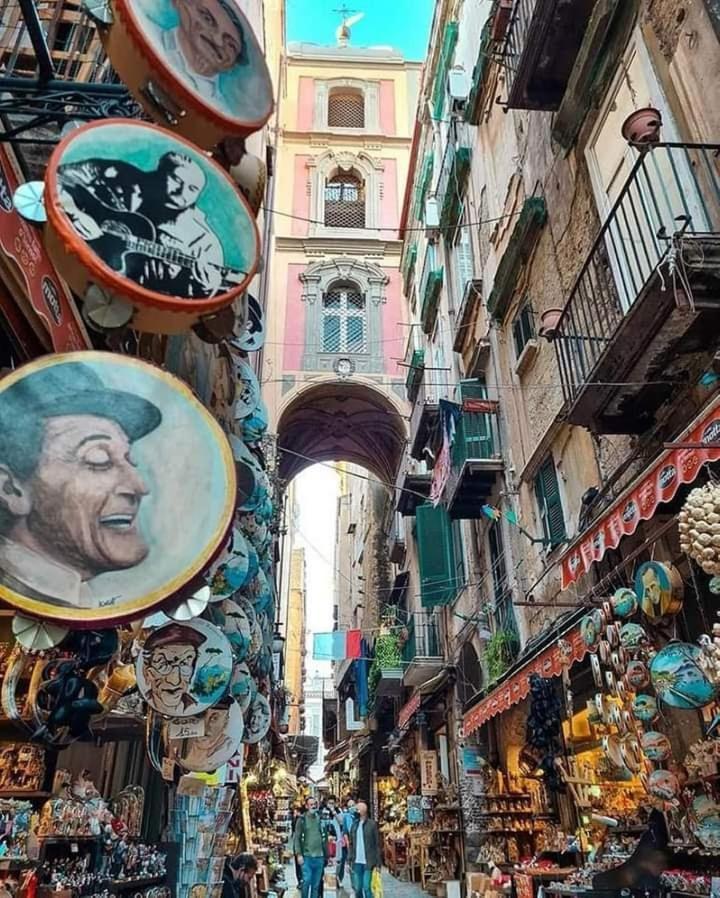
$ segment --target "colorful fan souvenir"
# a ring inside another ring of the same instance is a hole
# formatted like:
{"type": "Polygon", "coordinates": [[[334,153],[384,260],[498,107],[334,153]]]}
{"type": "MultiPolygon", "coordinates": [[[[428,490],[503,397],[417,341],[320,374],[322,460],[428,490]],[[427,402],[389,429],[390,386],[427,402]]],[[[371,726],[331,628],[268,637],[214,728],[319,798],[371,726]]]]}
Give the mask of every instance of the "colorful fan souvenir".
{"type": "Polygon", "coordinates": [[[169,749],[179,765],[185,770],[199,772],[213,772],[226,763],[236,754],[242,743],[244,731],[244,721],[241,709],[237,701],[231,699],[206,711],[200,720],[202,721],[203,735],[190,738],[169,738],[169,749]]]}
{"type": "Polygon", "coordinates": [[[219,628],[204,620],[198,619],[183,624],[173,623],[152,631],[145,640],[137,659],[136,670],[138,688],[145,701],[159,713],[172,717],[187,717],[199,714],[219,701],[228,690],[233,666],[232,648],[228,639],[219,628]]]}
{"type": "Polygon", "coordinates": [[[115,71],[149,116],[173,127],[202,148],[210,149],[227,137],[245,137],[263,127],[273,109],[272,83],[262,49],[238,0],[214,0],[203,3],[181,0],[112,0],[111,23],[99,29],[107,54],[115,71]]]}
{"type": "Polygon", "coordinates": [[[259,236],[252,212],[227,173],[196,146],[160,128],[142,121],[106,119],[74,129],[55,149],[47,166],[45,198],[48,219],[45,228],[45,247],[59,272],[79,296],[130,309],[128,322],[136,330],[153,333],[183,333],[202,318],[232,305],[254,273],[259,260],[259,236]]]}
{"type": "Polygon", "coordinates": [[[659,698],[672,707],[687,710],[694,710],[704,707],[717,698],[718,688],[708,677],[700,663],[702,651],[698,646],[688,643],[672,641],[659,651],[650,662],[650,675],[652,684],[659,698]]]}
{"type": "Polygon", "coordinates": [[[641,610],[649,620],[655,621],[667,616],[677,614],[682,609],[684,588],[681,575],[677,569],[671,565],[660,562],[651,561],[640,565],[637,570],[635,578],[635,591],[639,598],[641,610]]]}

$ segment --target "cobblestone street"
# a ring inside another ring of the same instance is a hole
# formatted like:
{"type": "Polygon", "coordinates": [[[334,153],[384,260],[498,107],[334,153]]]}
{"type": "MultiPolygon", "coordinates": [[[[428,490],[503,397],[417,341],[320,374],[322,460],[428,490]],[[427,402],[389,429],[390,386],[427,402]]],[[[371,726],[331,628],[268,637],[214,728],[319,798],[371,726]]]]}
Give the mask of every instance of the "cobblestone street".
{"type": "MultiPolygon", "coordinates": [[[[399,880],[390,874],[387,870],[383,870],[382,878],[383,884],[384,898],[428,898],[427,894],[421,888],[418,884],[399,880]]],[[[351,887],[349,872],[345,874],[344,886],[339,887],[335,893],[325,889],[324,898],[354,898],[354,893],[351,887]]],[[[297,898],[299,891],[296,885],[294,867],[289,864],[286,874],[286,880],[291,887],[288,891],[288,898],[297,898]]]]}

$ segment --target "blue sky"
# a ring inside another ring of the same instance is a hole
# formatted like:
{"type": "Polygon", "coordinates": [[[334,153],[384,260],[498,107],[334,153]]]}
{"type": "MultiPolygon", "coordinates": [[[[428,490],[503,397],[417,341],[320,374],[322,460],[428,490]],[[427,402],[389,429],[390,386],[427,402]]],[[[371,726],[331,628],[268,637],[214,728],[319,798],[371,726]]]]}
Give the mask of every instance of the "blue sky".
{"type": "MultiPolygon", "coordinates": [[[[382,44],[391,45],[400,50],[407,59],[424,61],[434,0],[345,0],[347,7],[352,10],[365,12],[365,18],[352,27],[352,45],[363,46],[382,44]]],[[[343,6],[342,0],[287,0],[287,41],[309,41],[322,44],[335,44],[335,32],[341,21],[340,16],[333,11],[343,6]]]]}

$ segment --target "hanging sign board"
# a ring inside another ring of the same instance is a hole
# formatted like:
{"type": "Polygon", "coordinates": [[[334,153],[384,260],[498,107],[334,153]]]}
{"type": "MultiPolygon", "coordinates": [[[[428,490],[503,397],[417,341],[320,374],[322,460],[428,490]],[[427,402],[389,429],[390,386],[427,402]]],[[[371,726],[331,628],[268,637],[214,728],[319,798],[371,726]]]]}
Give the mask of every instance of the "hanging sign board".
{"type": "MultiPolygon", "coordinates": [[[[0,596],[8,604],[31,615],[80,627],[108,627],[149,614],[156,606],[177,595],[207,568],[231,528],[235,496],[235,469],[230,447],[221,429],[185,384],[153,365],[122,355],[87,351],[41,357],[0,379],[0,468],[5,489],[0,489],[0,596]]],[[[168,716],[183,716],[169,709],[168,716]]]]}
{"type": "Polygon", "coordinates": [[[53,152],[46,173],[45,202],[47,217],[45,244],[56,268],[85,303],[88,316],[88,303],[128,309],[127,322],[135,329],[152,333],[179,333],[237,300],[255,273],[259,257],[259,234],[251,210],[223,169],[193,145],[164,130],[144,122],[110,119],[92,123],[72,131],[53,152]]]}
{"type": "Polygon", "coordinates": [[[421,779],[421,792],[423,796],[429,796],[436,795],[438,791],[438,761],[437,752],[429,750],[425,750],[420,753],[421,779]]]}
{"type": "Polygon", "coordinates": [[[112,0],[113,23],[100,31],[110,63],[131,93],[153,119],[170,126],[202,148],[212,148],[226,136],[244,137],[262,128],[269,118],[273,108],[272,83],[262,49],[237,0],[112,0]]]}

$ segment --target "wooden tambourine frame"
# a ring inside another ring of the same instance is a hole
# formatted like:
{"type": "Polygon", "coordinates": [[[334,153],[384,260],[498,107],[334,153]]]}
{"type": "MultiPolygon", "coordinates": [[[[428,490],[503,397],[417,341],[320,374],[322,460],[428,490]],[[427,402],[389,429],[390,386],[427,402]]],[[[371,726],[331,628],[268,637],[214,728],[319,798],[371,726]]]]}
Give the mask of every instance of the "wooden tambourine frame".
{"type": "Polygon", "coordinates": [[[191,90],[174,71],[163,56],[148,38],[140,21],[133,11],[131,0],[111,0],[114,21],[111,26],[100,26],[99,31],[107,54],[115,70],[132,95],[152,118],[175,130],[202,148],[210,149],[227,137],[245,137],[261,129],[273,112],[272,83],[266,63],[252,28],[238,6],[236,12],[244,27],[245,44],[252,42],[256,50],[255,55],[263,69],[261,76],[266,85],[269,99],[267,107],[257,119],[245,120],[225,115],[191,90]]]}
{"type": "Polygon", "coordinates": [[[208,299],[192,299],[151,291],[107,265],[77,232],[63,208],[59,195],[58,170],[68,146],[80,136],[94,129],[116,125],[137,130],[137,140],[142,141],[142,130],[160,131],[194,159],[201,152],[187,140],[149,123],[119,119],[107,119],[87,124],[71,132],[55,149],[48,163],[44,198],[47,220],[44,232],[46,248],[58,272],[80,297],[84,297],[91,285],[96,285],[109,294],[131,304],[136,309],[130,323],[135,330],[152,333],[176,334],[185,332],[201,319],[231,305],[241,296],[257,270],[260,251],[260,239],[253,213],[244,197],[240,194],[231,178],[219,165],[203,154],[204,163],[231,187],[239,205],[244,209],[254,245],[251,262],[242,282],[231,290],[208,299]]]}

